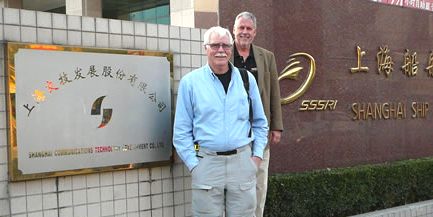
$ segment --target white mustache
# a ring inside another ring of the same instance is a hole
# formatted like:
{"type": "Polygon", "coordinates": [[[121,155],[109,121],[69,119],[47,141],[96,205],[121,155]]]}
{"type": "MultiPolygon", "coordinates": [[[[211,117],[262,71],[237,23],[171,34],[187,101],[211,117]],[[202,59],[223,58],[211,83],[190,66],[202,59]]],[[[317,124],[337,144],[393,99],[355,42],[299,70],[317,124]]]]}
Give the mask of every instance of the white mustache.
{"type": "Polygon", "coordinates": [[[218,53],[214,56],[217,57],[226,57],[228,56],[224,53],[218,53]]]}

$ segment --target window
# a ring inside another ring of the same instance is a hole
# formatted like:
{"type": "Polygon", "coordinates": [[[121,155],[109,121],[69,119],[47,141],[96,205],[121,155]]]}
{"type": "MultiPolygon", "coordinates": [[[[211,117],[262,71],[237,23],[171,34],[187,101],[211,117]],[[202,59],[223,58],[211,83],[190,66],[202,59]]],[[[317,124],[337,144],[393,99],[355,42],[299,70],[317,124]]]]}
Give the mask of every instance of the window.
{"type": "Polygon", "coordinates": [[[42,11],[46,12],[57,13],[65,14],[66,12],[66,5],[65,0],[22,0],[22,8],[28,10],[42,11]]]}
{"type": "Polygon", "coordinates": [[[102,16],[105,18],[117,19],[148,22],[150,23],[165,24],[170,25],[170,13],[169,0],[121,0],[123,1],[115,0],[102,0],[102,16]]]}

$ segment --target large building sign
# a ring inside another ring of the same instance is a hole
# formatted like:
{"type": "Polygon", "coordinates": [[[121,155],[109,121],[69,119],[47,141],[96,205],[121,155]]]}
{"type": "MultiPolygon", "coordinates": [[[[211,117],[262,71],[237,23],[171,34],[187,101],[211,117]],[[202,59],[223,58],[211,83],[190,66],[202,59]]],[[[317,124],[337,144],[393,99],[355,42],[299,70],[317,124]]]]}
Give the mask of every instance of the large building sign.
{"type": "MultiPolygon", "coordinates": [[[[252,2],[225,0],[220,5],[221,26],[233,26],[233,20],[239,12],[238,8],[253,12],[257,17],[257,35],[253,42],[274,52],[280,74],[279,81],[280,86],[284,129],[280,144],[271,147],[270,173],[302,172],[302,171],[388,162],[433,156],[433,117],[432,113],[433,95],[433,29],[430,11],[393,6],[367,1],[352,0],[312,1],[295,0],[291,1],[277,0],[268,0],[252,2]]],[[[405,1],[381,1],[386,3],[427,9],[432,7],[431,0],[405,1]]]]}
{"type": "MultiPolygon", "coordinates": [[[[416,102],[410,102],[410,109],[407,106],[405,102],[364,102],[362,103],[354,102],[351,106],[353,114],[352,120],[378,120],[401,119],[405,119],[409,110],[411,118],[426,118],[429,110],[429,102],[416,102]]],[[[306,53],[291,54],[286,67],[280,72],[279,81],[281,82],[285,79],[290,79],[297,80],[301,73],[306,73],[303,83],[297,90],[287,96],[282,96],[281,100],[281,104],[288,104],[293,102],[304,94],[312,84],[316,71],[314,58],[310,55],[306,53]],[[303,56],[309,63],[308,69],[304,69],[304,67],[300,65],[302,61],[295,59],[299,56],[303,56]]],[[[385,45],[379,47],[376,56],[376,67],[377,74],[383,74],[386,79],[390,79],[391,75],[394,70],[394,64],[389,47],[385,45]]],[[[417,60],[417,52],[409,53],[409,49],[405,49],[400,68],[402,74],[396,76],[406,77],[410,78],[418,75],[419,66],[424,66],[417,60]]],[[[331,111],[336,109],[338,100],[320,99],[307,99],[300,102],[298,111],[331,111]]],[[[370,73],[370,68],[362,65],[362,57],[366,55],[368,51],[362,50],[361,46],[356,46],[356,66],[350,68],[350,73],[354,74],[359,73],[370,73]]],[[[425,77],[431,78],[433,73],[433,53],[431,50],[423,70],[421,70],[425,77]]]]}
{"type": "Polygon", "coordinates": [[[7,43],[8,89],[10,164],[10,177],[12,181],[89,172],[140,167],[153,163],[169,163],[172,155],[171,136],[171,108],[170,79],[172,60],[172,55],[168,53],[150,52],[131,50],[115,50],[29,44],[7,43]]]}

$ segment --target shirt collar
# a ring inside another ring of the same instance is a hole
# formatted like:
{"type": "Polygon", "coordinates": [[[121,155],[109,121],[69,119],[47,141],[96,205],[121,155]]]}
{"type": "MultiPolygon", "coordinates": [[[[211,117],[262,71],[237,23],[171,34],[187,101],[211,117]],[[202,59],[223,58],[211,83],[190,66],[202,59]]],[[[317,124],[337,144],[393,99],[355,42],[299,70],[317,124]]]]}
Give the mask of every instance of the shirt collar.
{"type": "MultiPolygon", "coordinates": [[[[209,64],[206,64],[205,68],[206,67],[207,74],[213,79],[218,79],[218,78],[214,73],[211,68],[209,64]]],[[[230,61],[228,63],[230,68],[231,68],[233,74],[234,66],[230,61]]]]}
{"type": "MultiPolygon", "coordinates": [[[[239,58],[240,56],[238,52],[236,47],[236,43],[234,43],[234,49],[233,49],[234,51],[233,56],[234,54],[234,58],[239,58]]],[[[254,57],[253,49],[253,45],[251,43],[249,53],[249,57],[254,57]]]]}

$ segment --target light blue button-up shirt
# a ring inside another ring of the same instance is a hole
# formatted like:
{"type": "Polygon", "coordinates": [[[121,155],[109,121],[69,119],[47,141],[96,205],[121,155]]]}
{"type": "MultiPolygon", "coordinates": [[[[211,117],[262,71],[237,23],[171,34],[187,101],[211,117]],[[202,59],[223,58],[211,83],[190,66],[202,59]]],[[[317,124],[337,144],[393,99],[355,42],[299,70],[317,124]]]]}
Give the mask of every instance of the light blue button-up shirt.
{"type": "Polygon", "coordinates": [[[268,124],[264,112],[257,85],[253,75],[248,72],[250,91],[250,95],[252,102],[253,115],[252,134],[250,139],[248,135],[250,129],[249,116],[249,106],[247,96],[239,70],[231,64],[232,70],[232,77],[226,94],[223,86],[208,64],[189,73],[182,78],[179,85],[175,116],[173,142],[177,152],[190,171],[199,163],[194,148],[194,142],[199,143],[200,147],[204,147],[210,150],[217,151],[229,151],[243,146],[252,142],[253,155],[258,157],[263,158],[264,149],[267,143],[268,129],[268,124]]]}

